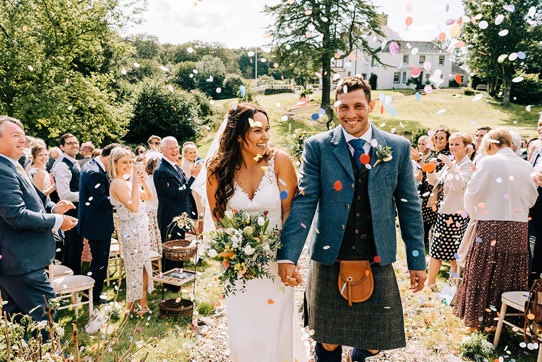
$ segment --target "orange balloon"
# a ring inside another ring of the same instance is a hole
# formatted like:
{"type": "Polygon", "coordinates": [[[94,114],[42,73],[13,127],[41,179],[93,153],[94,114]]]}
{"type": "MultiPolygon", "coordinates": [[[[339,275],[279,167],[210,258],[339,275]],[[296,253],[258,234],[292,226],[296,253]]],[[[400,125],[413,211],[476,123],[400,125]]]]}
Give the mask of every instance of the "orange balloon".
{"type": "Polygon", "coordinates": [[[458,84],[460,84],[462,80],[461,81],[461,76],[458,74],[456,74],[455,79],[458,84]]]}
{"type": "Polygon", "coordinates": [[[444,42],[446,39],[446,34],[443,32],[441,32],[438,37],[439,42],[444,42]]]}
{"type": "Polygon", "coordinates": [[[436,163],[432,162],[430,162],[426,164],[422,167],[422,170],[425,172],[434,172],[436,168],[436,163]]]}
{"type": "Polygon", "coordinates": [[[409,16],[409,18],[408,16],[405,20],[405,24],[408,26],[412,25],[413,21],[413,18],[409,16]]]}

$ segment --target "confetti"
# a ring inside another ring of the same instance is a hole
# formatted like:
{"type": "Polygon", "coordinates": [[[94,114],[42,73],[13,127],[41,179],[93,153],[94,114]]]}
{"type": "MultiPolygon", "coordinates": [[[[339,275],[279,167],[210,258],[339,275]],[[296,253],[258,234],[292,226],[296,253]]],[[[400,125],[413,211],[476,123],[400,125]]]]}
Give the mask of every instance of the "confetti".
{"type": "Polygon", "coordinates": [[[288,197],[288,191],[286,190],[284,190],[280,192],[280,197],[282,200],[286,200],[288,197]]]}
{"type": "Polygon", "coordinates": [[[413,250],[412,253],[412,254],[414,257],[418,257],[420,254],[421,253],[417,250],[413,250]]]}
{"type": "Polygon", "coordinates": [[[441,110],[437,111],[436,115],[440,115],[446,112],[446,109],[439,109],[441,110]]]}
{"type": "Polygon", "coordinates": [[[409,18],[408,16],[405,20],[405,24],[408,26],[412,25],[413,21],[413,18],[409,16],[409,18]]]}
{"type": "Polygon", "coordinates": [[[483,98],[483,94],[478,94],[474,96],[472,100],[474,102],[481,100],[483,98]]]}
{"type": "Polygon", "coordinates": [[[342,185],[341,181],[337,180],[338,181],[335,181],[334,185],[334,189],[337,191],[341,191],[342,189],[342,185]]]}
{"type": "Polygon", "coordinates": [[[361,164],[365,165],[369,163],[370,163],[370,155],[366,154],[362,154],[359,159],[361,164]]]}
{"type": "Polygon", "coordinates": [[[322,247],[324,248],[322,249],[327,250],[331,248],[329,247],[331,246],[327,245],[322,247]]]}
{"type": "Polygon", "coordinates": [[[380,263],[381,259],[381,257],[379,256],[375,256],[374,258],[374,262],[376,263],[380,263]]]}

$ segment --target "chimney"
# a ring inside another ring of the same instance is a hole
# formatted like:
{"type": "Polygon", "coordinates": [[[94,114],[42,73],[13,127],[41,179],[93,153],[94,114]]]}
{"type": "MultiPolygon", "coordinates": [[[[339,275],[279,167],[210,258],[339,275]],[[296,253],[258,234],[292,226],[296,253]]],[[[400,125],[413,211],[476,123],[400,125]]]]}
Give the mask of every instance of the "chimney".
{"type": "Polygon", "coordinates": [[[386,14],[378,14],[378,18],[381,25],[382,26],[387,26],[388,24],[388,15],[386,14]]]}

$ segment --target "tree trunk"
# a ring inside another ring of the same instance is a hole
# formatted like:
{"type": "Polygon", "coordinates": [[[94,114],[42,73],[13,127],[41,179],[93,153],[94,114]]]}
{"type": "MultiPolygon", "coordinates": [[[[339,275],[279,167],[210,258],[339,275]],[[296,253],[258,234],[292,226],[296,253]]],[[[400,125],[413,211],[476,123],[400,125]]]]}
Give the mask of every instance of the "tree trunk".
{"type": "Polygon", "coordinates": [[[487,90],[488,94],[493,95],[494,91],[495,83],[494,79],[488,79],[487,84],[487,90]]]}
{"type": "Polygon", "coordinates": [[[506,76],[503,81],[504,91],[502,105],[504,106],[508,106],[510,103],[510,96],[511,86],[512,82],[511,77],[506,76]]]}

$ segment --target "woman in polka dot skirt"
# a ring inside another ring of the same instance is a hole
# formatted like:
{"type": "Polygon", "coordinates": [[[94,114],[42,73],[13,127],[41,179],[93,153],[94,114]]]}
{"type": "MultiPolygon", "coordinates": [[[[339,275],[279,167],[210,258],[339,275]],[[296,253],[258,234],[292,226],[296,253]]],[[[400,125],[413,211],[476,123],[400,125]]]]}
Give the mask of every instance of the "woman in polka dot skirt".
{"type": "Polygon", "coordinates": [[[472,137],[466,133],[453,133],[449,139],[449,148],[454,161],[448,156],[439,154],[438,159],[445,166],[438,172],[427,173],[428,182],[432,185],[442,184],[443,190],[442,201],[438,210],[438,215],[431,241],[428,284],[432,290],[436,292],[436,278],[443,261],[448,261],[452,264],[451,274],[457,273],[456,255],[464,233],[468,225],[469,218],[464,205],[464,193],[473,173],[473,164],[468,156],[468,146],[472,147],[472,137]]]}
{"type": "Polygon", "coordinates": [[[534,205],[538,196],[537,187],[532,178],[533,167],[514,153],[511,148],[511,135],[506,129],[500,128],[491,131],[483,137],[482,146],[487,152],[487,156],[480,160],[465,192],[465,209],[476,222],[473,239],[465,260],[465,268],[454,306],[454,314],[463,319],[466,326],[473,330],[479,330],[485,325],[488,332],[494,330],[497,323],[497,312],[501,307],[501,294],[510,291],[527,291],[529,259],[528,242],[528,220],[529,208],[534,205]]]}

